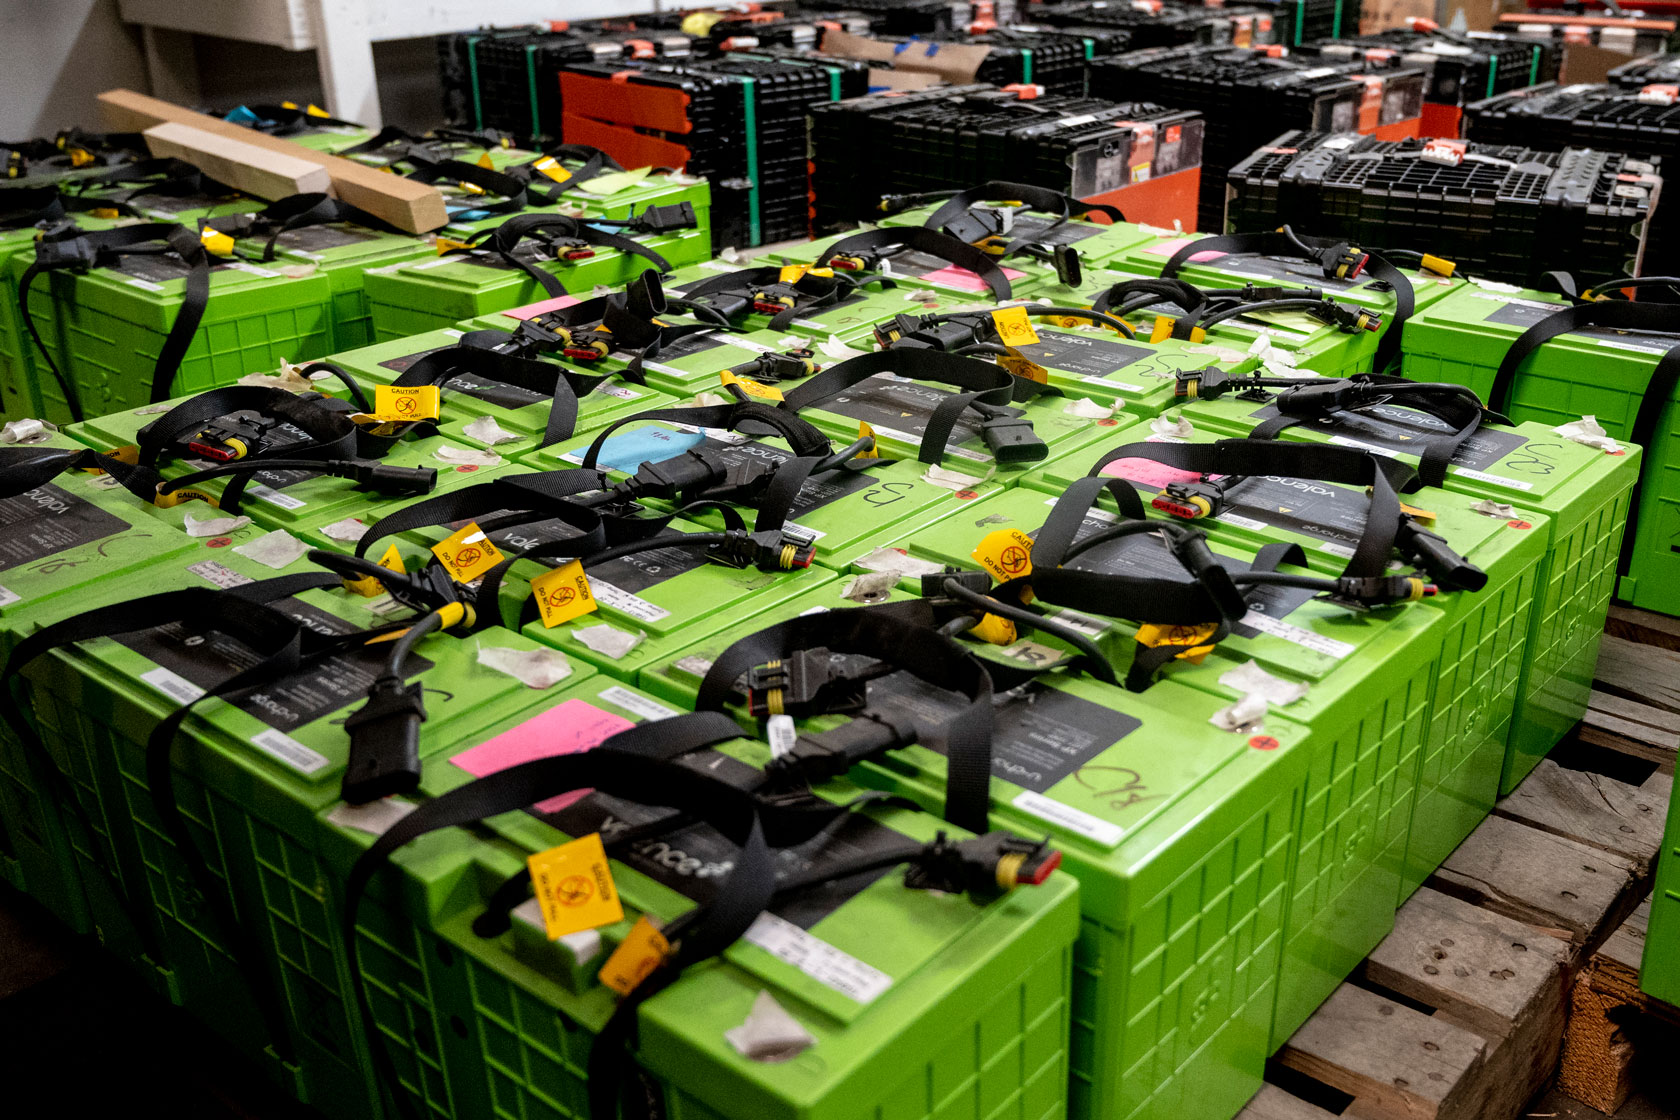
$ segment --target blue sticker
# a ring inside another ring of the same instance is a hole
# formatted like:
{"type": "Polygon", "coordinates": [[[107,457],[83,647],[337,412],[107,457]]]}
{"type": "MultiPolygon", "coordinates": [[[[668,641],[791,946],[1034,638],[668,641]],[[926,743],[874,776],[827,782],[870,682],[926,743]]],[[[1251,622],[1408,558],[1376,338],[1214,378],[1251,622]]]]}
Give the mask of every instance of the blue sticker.
{"type": "Polygon", "coordinates": [[[600,468],[631,474],[645,462],[661,462],[681,454],[703,443],[706,437],[702,431],[687,432],[661,426],[648,426],[610,437],[603,444],[597,461],[600,468]]]}
{"type": "Polygon", "coordinates": [[[248,127],[261,122],[262,118],[260,118],[246,106],[241,105],[226,114],[224,121],[248,127]]]}

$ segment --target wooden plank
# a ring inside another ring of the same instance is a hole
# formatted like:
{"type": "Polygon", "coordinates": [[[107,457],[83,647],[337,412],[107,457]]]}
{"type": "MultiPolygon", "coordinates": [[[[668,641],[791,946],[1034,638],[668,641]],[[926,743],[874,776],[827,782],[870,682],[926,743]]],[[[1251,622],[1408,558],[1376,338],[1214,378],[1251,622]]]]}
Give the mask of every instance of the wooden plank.
{"type": "Polygon", "coordinates": [[[1452,853],[1428,883],[1435,889],[1546,930],[1559,930],[1578,947],[1588,946],[1621,919],[1633,903],[1629,889],[1635,878],[1635,868],[1622,857],[1494,815],[1488,818],[1452,853]]]}
{"type": "Polygon", "coordinates": [[[421,233],[442,227],[448,221],[441,193],[432,187],[356,162],[312,151],[296,144],[179,107],[171,103],[122,89],[105,91],[98,96],[107,125],[115,130],[140,131],[168,121],[182,122],[216,134],[313,162],[328,170],[334,195],[410,233],[421,233]]]}
{"type": "Polygon", "coordinates": [[[1463,1090],[1475,1116],[1493,1120],[1513,1120],[1555,1071],[1564,1030],[1569,944],[1518,921],[1424,887],[1397,912],[1395,928],[1364,963],[1367,979],[1436,1010],[1434,1016],[1473,1031],[1489,1043],[1482,1066],[1468,1078],[1463,1090]]]}
{"type": "Polygon", "coordinates": [[[1680,711],[1680,652],[1642,644],[1606,635],[1601,644],[1595,679],[1598,689],[1671,711],[1680,711]]]}
{"type": "Polygon", "coordinates": [[[1233,1120],[1336,1120],[1332,1114],[1273,1085],[1266,1083],[1233,1120]]]}
{"type": "Polygon", "coordinates": [[[1631,607],[1611,606],[1606,623],[1606,634],[1640,643],[1680,651],[1680,619],[1631,607]]]}
{"type": "Polygon", "coordinates": [[[1278,1061],[1356,1098],[1345,1114],[1380,1120],[1456,1120],[1469,1117],[1465,1087],[1472,1072],[1482,1063],[1487,1043],[1472,1032],[1360,988],[1343,983],[1278,1052],[1278,1061]]]}
{"type": "Polygon", "coordinates": [[[1668,797],[1596,774],[1562,767],[1544,759],[1514,792],[1494,806],[1496,814],[1628,859],[1641,879],[1649,874],[1662,840],[1668,797]]]}
{"type": "Polygon", "coordinates": [[[218,181],[252,196],[272,201],[303,193],[324,193],[331,187],[331,179],[327,170],[316,163],[209,132],[181,122],[165,122],[148,129],[142,134],[152,155],[159,158],[172,157],[188,163],[218,181]]]}

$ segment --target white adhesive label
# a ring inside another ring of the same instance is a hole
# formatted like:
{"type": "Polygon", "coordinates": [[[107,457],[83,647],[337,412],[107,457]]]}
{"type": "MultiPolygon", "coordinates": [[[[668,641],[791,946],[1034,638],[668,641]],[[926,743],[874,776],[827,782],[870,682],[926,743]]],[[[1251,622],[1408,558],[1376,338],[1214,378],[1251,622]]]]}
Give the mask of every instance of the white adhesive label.
{"type": "Polygon", "coordinates": [[[238,270],[262,278],[269,279],[278,277],[280,273],[259,267],[248,262],[239,260],[226,262],[228,268],[238,270]]]}
{"type": "Polygon", "coordinates": [[[626,387],[603,384],[594,389],[595,393],[616,397],[625,400],[633,400],[639,398],[644,394],[626,387]]]}
{"type": "Polygon", "coordinates": [[[163,289],[162,285],[134,277],[123,277],[124,281],[132,286],[153,292],[161,292],[163,289]]]}
{"type": "Polygon", "coordinates": [[[22,596],[4,587],[0,587],[0,608],[6,607],[16,603],[22,601],[22,596]]]}
{"type": "Polygon", "coordinates": [[[284,509],[293,510],[304,508],[306,502],[264,485],[257,484],[247,487],[247,493],[255,498],[284,509]]]}
{"type": "Polygon", "coordinates": [[[767,723],[767,739],[772,759],[780,759],[791,753],[796,744],[797,734],[792,717],[785,714],[771,715],[767,723]]]}
{"type": "Polygon", "coordinates": [[[1110,848],[1117,846],[1124,834],[1121,827],[1032,791],[1024,790],[1011,802],[1016,808],[1064,829],[1086,837],[1110,848]]]}
{"type": "Polygon", "coordinates": [[[1240,622],[1254,629],[1296,644],[1310,650],[1339,660],[1349,656],[1356,648],[1349,643],[1322,636],[1291,623],[1250,610],[1240,622]]]}
{"type": "Polygon", "coordinates": [[[216,587],[225,589],[236,587],[255,582],[252,578],[246,576],[216,561],[204,561],[188,566],[186,570],[200,577],[216,587]]]}
{"type": "Polygon", "coordinates": [[[1648,354],[1661,355],[1667,353],[1666,348],[1630,343],[1612,339],[1597,339],[1596,344],[1601,347],[1648,354]]]}
{"type": "Polygon", "coordinates": [[[888,990],[893,982],[891,977],[870,965],[836,948],[786,920],[766,912],[760,914],[743,938],[819,982],[861,1004],[868,1004],[888,990]]]}
{"type": "Polygon", "coordinates": [[[1143,393],[1146,389],[1142,386],[1119,382],[1099,376],[1085,376],[1080,378],[1081,382],[1097,385],[1132,393],[1143,393]]]}
{"type": "Polygon", "coordinates": [[[276,729],[268,729],[251,738],[251,743],[267,754],[305,774],[312,774],[328,765],[330,761],[326,757],[300,743],[276,729]]]}
{"type": "Polygon", "coordinates": [[[619,612],[644,622],[656,622],[669,617],[671,612],[602,580],[591,580],[591,589],[597,601],[619,612]]]}
{"type": "MultiPolygon", "coordinates": [[[[662,720],[681,714],[677,710],[629,690],[621,686],[613,686],[602,691],[597,698],[650,721],[662,720]]],[[[592,589],[600,585],[591,583],[592,589]]]]}
{"type": "Polygon", "coordinates": [[[1399,453],[1392,449],[1364,442],[1345,436],[1336,435],[1329,438],[1329,442],[1333,444],[1355,448],[1370,453],[1392,458],[1399,458],[1399,453]]]}
{"type": "Polygon", "coordinates": [[[1470,479],[1519,490],[1528,491],[1533,489],[1533,484],[1523,481],[1487,473],[1467,468],[1454,466],[1451,473],[1470,479]]]}
{"type": "Polygon", "coordinates": [[[158,667],[142,675],[140,679],[165,695],[184,704],[193,702],[203,695],[205,690],[166,668],[158,667]]]}

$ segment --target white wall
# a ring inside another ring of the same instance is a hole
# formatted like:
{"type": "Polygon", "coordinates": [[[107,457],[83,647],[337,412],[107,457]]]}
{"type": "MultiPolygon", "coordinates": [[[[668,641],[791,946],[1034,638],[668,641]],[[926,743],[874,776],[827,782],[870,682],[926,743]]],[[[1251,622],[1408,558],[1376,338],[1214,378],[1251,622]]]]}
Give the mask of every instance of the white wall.
{"type": "Polygon", "coordinates": [[[73,124],[96,130],[101,127],[94,100],[98,92],[112,87],[148,88],[138,30],[124,25],[118,17],[117,0],[0,0],[0,140],[14,141],[50,135],[73,124]]]}

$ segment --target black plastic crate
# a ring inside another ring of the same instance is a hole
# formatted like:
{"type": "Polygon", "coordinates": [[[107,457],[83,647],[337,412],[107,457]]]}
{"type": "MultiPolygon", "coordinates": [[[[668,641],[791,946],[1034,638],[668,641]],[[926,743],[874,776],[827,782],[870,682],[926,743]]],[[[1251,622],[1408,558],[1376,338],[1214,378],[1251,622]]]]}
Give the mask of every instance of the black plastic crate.
{"type": "Polygon", "coordinates": [[[1607,76],[1609,84],[1624,89],[1636,91],[1650,85],[1680,83],[1680,53],[1669,53],[1636,59],[1610,70],[1607,76]]]}
{"type": "Polygon", "coordinates": [[[1561,52],[1551,43],[1497,33],[1396,30],[1320,42],[1302,49],[1330,59],[1361,59],[1373,65],[1424,67],[1430,75],[1426,99],[1433,103],[1459,106],[1497,94],[1556,80],[1561,52]]]}

